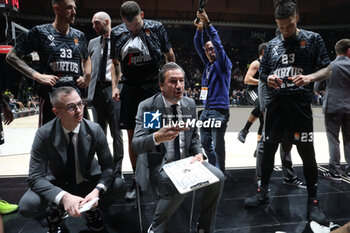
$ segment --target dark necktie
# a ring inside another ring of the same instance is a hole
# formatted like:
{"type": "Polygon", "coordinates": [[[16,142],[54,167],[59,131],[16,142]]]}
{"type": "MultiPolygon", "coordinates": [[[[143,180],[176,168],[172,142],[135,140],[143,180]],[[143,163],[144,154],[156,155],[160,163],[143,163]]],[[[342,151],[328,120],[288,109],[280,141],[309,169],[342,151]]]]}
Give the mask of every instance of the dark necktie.
{"type": "Polygon", "coordinates": [[[74,133],[72,132],[70,132],[68,133],[69,137],[69,141],[67,151],[67,159],[68,177],[68,183],[70,187],[74,189],[76,185],[76,173],[75,158],[75,154],[73,140],[72,140],[74,133]]]}
{"type": "MultiPolygon", "coordinates": [[[[180,134],[178,134],[178,135],[174,140],[174,160],[179,160],[180,158],[180,145],[179,140],[180,134]]],[[[173,117],[173,122],[178,122],[178,115],[177,108],[177,104],[173,104],[175,105],[171,105],[171,107],[173,111],[174,119],[173,117]]]]}
{"type": "Polygon", "coordinates": [[[104,44],[103,53],[100,65],[99,74],[99,80],[101,84],[104,84],[105,80],[106,72],[107,59],[108,51],[108,40],[106,37],[104,40],[103,38],[104,44]]]}

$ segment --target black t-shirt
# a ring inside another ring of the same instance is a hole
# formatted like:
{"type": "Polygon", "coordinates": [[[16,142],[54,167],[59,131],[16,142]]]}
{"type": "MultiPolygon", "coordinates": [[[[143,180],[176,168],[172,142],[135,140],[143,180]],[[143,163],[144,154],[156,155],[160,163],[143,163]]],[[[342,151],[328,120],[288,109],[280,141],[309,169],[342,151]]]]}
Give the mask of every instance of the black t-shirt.
{"type": "Polygon", "coordinates": [[[265,82],[268,75],[275,74],[284,81],[280,89],[268,88],[267,103],[282,96],[294,96],[305,101],[310,102],[312,101],[313,83],[302,87],[299,87],[292,83],[292,81],[287,78],[299,75],[307,75],[315,72],[319,69],[327,66],[330,62],[323,40],[319,34],[310,31],[300,30],[298,35],[296,37],[285,39],[280,35],[277,36],[269,42],[263,56],[259,69],[260,78],[265,82]]]}
{"type": "Polygon", "coordinates": [[[28,54],[35,51],[39,54],[40,60],[40,72],[47,74],[52,74],[60,77],[60,79],[55,86],[69,85],[74,87],[76,78],[77,78],[83,74],[81,65],[81,61],[88,58],[87,44],[84,33],[71,27],[68,34],[66,35],[59,33],[50,23],[33,27],[30,31],[19,38],[15,47],[16,51],[22,54],[28,54]],[[72,82],[71,78],[75,79],[72,82]]]}

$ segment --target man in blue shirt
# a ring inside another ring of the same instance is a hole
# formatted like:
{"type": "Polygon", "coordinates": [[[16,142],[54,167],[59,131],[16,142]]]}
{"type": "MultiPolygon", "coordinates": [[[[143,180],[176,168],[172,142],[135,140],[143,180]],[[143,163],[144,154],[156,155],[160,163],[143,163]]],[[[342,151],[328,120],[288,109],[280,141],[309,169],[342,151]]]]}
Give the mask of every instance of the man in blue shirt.
{"type": "Polygon", "coordinates": [[[203,127],[200,130],[201,138],[201,142],[210,163],[224,171],[225,171],[225,142],[224,137],[229,117],[229,90],[232,64],[225,52],[216,30],[211,24],[205,10],[201,13],[197,12],[197,17],[200,21],[195,20],[194,23],[197,29],[194,39],[194,43],[197,53],[205,64],[205,68],[202,79],[202,87],[200,97],[204,104],[205,109],[203,111],[200,117],[200,121],[205,121],[210,119],[221,122],[221,127],[217,128],[203,127]],[[209,38],[209,41],[204,44],[203,39],[203,31],[205,31],[209,38]]]}

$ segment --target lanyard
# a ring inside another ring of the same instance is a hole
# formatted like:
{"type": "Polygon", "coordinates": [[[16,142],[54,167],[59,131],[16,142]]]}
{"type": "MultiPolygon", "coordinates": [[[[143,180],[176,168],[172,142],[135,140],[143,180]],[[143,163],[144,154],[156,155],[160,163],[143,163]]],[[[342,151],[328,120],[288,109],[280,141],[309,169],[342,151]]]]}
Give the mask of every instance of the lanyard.
{"type": "Polygon", "coordinates": [[[205,72],[205,74],[204,87],[208,87],[209,77],[210,74],[213,66],[214,64],[215,63],[211,64],[212,65],[208,66],[205,72]]]}

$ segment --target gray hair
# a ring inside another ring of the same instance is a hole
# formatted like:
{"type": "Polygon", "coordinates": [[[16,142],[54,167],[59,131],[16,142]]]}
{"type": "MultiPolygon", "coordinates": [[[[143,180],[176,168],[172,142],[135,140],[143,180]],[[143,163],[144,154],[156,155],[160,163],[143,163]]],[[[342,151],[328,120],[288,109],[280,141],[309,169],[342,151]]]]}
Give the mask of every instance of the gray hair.
{"type": "Polygon", "coordinates": [[[173,62],[169,62],[162,66],[162,68],[160,70],[159,75],[158,73],[159,82],[164,83],[165,77],[165,73],[169,70],[179,69],[184,75],[185,77],[185,73],[184,71],[177,63],[173,62]]]}

